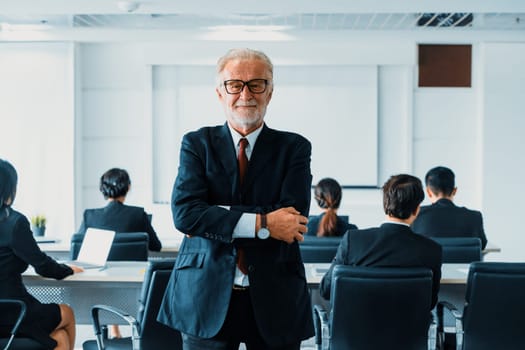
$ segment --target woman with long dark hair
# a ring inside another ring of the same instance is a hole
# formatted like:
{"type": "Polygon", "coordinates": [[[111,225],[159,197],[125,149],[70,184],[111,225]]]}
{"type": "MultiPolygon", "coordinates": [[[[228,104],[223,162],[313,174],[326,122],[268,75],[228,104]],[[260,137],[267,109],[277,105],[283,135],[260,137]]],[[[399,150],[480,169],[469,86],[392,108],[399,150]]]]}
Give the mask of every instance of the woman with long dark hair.
{"type": "Polygon", "coordinates": [[[40,276],[51,278],[60,279],[83,270],[79,267],[60,264],[40,250],[33,236],[29,222],[25,216],[12,208],[16,193],[17,185],[17,174],[15,168],[7,161],[0,159],[0,298],[21,300],[25,302],[27,310],[26,316],[19,330],[19,334],[36,340],[49,349],[62,350],[73,350],[75,342],[75,320],[73,310],[68,305],[52,303],[46,304],[39,301],[29,293],[23,283],[22,274],[30,264],[40,276]]]}

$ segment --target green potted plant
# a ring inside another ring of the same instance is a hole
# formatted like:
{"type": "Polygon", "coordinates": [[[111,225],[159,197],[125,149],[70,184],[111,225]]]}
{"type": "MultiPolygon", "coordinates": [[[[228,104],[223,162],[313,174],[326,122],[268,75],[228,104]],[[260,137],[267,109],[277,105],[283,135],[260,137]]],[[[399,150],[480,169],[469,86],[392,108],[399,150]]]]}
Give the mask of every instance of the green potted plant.
{"type": "Polygon", "coordinates": [[[31,218],[31,222],[33,234],[36,236],[44,236],[45,231],[46,227],[46,217],[43,215],[36,215],[31,218]]]}

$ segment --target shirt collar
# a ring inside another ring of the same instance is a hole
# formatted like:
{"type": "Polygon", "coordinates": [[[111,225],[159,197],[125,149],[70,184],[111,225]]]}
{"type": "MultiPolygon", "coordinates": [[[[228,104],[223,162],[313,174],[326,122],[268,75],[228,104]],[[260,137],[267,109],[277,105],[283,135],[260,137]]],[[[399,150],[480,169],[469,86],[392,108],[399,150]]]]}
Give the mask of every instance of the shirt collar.
{"type": "Polygon", "coordinates": [[[249,134],[245,136],[243,136],[240,134],[227,123],[235,147],[237,148],[238,145],[241,138],[246,138],[248,141],[250,150],[253,150],[253,148],[259,135],[261,132],[264,125],[264,123],[258,128],[249,134]]]}
{"type": "Polygon", "coordinates": [[[411,226],[409,224],[395,221],[393,221],[386,220],[382,223],[386,224],[390,224],[401,225],[409,227],[411,226]]]}

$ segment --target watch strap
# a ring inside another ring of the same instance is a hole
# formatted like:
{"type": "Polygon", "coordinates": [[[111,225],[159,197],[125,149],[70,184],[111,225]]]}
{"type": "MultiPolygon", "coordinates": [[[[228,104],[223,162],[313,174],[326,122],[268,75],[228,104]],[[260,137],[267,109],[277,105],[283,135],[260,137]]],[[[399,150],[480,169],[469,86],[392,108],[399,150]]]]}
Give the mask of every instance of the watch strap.
{"type": "Polygon", "coordinates": [[[267,228],[267,221],[266,214],[260,214],[261,228],[267,228]]]}

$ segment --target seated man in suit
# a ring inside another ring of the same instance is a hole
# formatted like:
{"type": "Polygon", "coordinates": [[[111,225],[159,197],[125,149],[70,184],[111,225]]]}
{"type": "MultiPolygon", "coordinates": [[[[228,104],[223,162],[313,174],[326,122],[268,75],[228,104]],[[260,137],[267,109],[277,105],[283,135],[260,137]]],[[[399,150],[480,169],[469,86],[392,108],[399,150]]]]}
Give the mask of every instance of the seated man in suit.
{"type": "Polygon", "coordinates": [[[457,191],[457,187],[455,187],[455,176],[451,169],[439,166],[428,171],[425,177],[427,195],[432,204],[428,206],[422,206],[420,213],[412,225],[414,232],[430,237],[480,237],[483,250],[488,242],[483,227],[482,214],[478,211],[470,210],[464,207],[458,207],[452,202],[457,191]]]}
{"type": "Polygon", "coordinates": [[[432,298],[432,309],[437,302],[441,276],[441,245],[423,236],[414,234],[410,228],[410,224],[415,220],[420,208],[420,204],[424,198],[424,194],[421,182],[418,178],[410,175],[402,174],[391,177],[383,186],[383,205],[386,216],[385,221],[380,227],[348,231],[342,239],[335,258],[329,270],[322,279],[320,286],[320,292],[324,299],[330,299],[331,279],[334,266],[342,264],[358,266],[393,267],[423,267],[431,269],[433,273],[432,298]]]}

